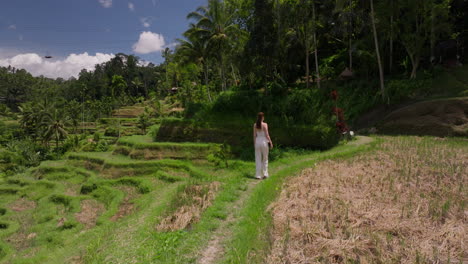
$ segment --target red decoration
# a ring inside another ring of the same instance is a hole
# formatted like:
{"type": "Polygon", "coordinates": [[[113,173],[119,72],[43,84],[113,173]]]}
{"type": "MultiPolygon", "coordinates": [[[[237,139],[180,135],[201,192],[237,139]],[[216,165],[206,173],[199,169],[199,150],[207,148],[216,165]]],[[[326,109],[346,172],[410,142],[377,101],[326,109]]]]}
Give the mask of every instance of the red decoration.
{"type": "Polygon", "coordinates": [[[345,121],[344,112],[344,110],[336,106],[337,105],[338,93],[336,90],[333,90],[330,95],[333,101],[334,100],[335,101],[335,105],[332,109],[332,113],[337,117],[336,127],[338,132],[342,133],[343,134],[349,131],[349,129],[345,121]]]}
{"type": "Polygon", "coordinates": [[[348,128],[345,122],[336,122],[336,127],[339,132],[344,133],[348,131],[348,128]]]}
{"type": "Polygon", "coordinates": [[[332,100],[337,101],[338,97],[338,92],[335,90],[334,89],[331,93],[331,96],[332,100]]]}
{"type": "Polygon", "coordinates": [[[341,122],[344,122],[344,113],[343,109],[337,107],[333,107],[332,111],[334,115],[336,115],[338,120],[341,122]]]}

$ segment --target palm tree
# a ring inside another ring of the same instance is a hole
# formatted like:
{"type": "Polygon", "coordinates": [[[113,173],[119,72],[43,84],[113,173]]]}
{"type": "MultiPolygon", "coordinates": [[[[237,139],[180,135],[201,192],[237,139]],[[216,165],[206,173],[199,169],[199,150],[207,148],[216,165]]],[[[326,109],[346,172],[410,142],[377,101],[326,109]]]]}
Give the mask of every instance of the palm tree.
{"type": "Polygon", "coordinates": [[[207,46],[218,62],[222,81],[222,89],[226,91],[225,57],[225,53],[229,52],[230,44],[238,37],[239,37],[245,33],[234,22],[234,12],[230,11],[224,1],[218,0],[209,0],[207,7],[202,6],[195,11],[190,13],[186,18],[195,20],[196,24],[192,28],[196,27],[197,29],[192,32],[198,38],[207,40],[207,46]]]}
{"type": "Polygon", "coordinates": [[[68,136],[68,132],[66,130],[66,125],[67,125],[69,121],[68,117],[64,116],[58,116],[57,112],[58,112],[57,108],[53,117],[49,114],[45,115],[44,114],[43,123],[46,127],[46,130],[44,134],[44,140],[47,142],[53,139],[55,140],[56,144],[56,150],[58,150],[58,147],[59,141],[64,139],[68,136]]]}
{"type": "Polygon", "coordinates": [[[178,51],[190,61],[195,61],[197,64],[202,66],[204,75],[204,82],[206,86],[207,91],[207,95],[210,102],[212,101],[209,88],[208,63],[209,51],[208,42],[206,38],[199,38],[199,33],[196,31],[200,30],[193,25],[192,28],[185,32],[184,35],[187,39],[178,39],[179,44],[178,51]]]}
{"type": "Polygon", "coordinates": [[[30,103],[26,103],[19,107],[20,113],[20,124],[23,129],[27,135],[31,136],[34,141],[43,131],[44,127],[42,121],[52,110],[54,106],[48,102],[47,98],[42,101],[42,102],[34,104],[30,103]]]}
{"type": "MultiPolygon", "coordinates": [[[[134,87],[136,91],[135,91],[136,93],[134,94],[139,95],[139,88],[143,86],[143,84],[140,79],[141,78],[135,77],[131,82],[134,87]]],[[[146,99],[147,95],[146,91],[145,90],[144,92],[145,92],[144,96],[146,99]]]]}
{"type": "Polygon", "coordinates": [[[37,136],[38,132],[38,126],[40,118],[38,112],[36,112],[32,105],[28,104],[24,104],[19,107],[20,115],[19,114],[20,119],[19,122],[21,127],[25,132],[27,135],[31,136],[33,140],[35,140],[37,136]]]}

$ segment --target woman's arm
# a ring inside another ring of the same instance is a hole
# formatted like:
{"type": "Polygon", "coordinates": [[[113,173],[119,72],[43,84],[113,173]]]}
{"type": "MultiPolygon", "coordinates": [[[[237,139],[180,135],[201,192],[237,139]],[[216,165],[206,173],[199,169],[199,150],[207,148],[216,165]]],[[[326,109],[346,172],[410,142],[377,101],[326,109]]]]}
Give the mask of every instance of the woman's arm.
{"type": "Polygon", "coordinates": [[[256,138],[256,126],[254,123],[253,128],[253,142],[255,146],[256,138]]]}
{"type": "Polygon", "coordinates": [[[265,122],[264,124],[264,128],[266,136],[270,144],[270,147],[273,148],[273,143],[270,137],[268,129],[268,126],[265,122]]]}

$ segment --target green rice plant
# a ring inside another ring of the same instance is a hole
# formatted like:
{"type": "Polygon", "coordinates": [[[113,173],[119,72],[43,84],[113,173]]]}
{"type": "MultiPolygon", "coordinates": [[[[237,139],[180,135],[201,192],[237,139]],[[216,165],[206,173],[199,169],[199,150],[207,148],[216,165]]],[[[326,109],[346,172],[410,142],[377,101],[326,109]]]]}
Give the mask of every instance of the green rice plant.
{"type": "Polygon", "coordinates": [[[23,187],[32,183],[30,181],[26,181],[21,179],[14,179],[10,178],[6,180],[6,183],[9,184],[13,185],[17,185],[21,187],[23,187]]]}
{"type": "Polygon", "coordinates": [[[87,194],[91,193],[98,188],[97,184],[95,183],[86,183],[82,185],[80,189],[80,193],[83,194],[87,194]]]}
{"type": "Polygon", "coordinates": [[[13,188],[4,187],[0,188],[0,195],[12,195],[16,194],[21,190],[18,188],[13,188]]]}
{"type": "Polygon", "coordinates": [[[136,187],[141,194],[145,194],[150,192],[151,188],[151,186],[146,182],[140,179],[133,178],[127,177],[125,177],[111,182],[111,184],[119,184],[132,186],[136,187]]]}
{"type": "Polygon", "coordinates": [[[68,208],[70,207],[72,202],[72,198],[71,197],[59,194],[54,194],[49,197],[49,199],[50,201],[56,204],[61,204],[68,208]]]}
{"type": "Polygon", "coordinates": [[[163,181],[170,182],[168,183],[173,183],[186,180],[185,178],[181,177],[174,176],[167,173],[163,171],[159,171],[155,173],[154,176],[155,177],[163,181]]]}
{"type": "Polygon", "coordinates": [[[65,222],[64,221],[63,225],[58,228],[60,230],[65,230],[72,229],[78,226],[80,224],[76,221],[74,220],[70,220],[65,222]]]}

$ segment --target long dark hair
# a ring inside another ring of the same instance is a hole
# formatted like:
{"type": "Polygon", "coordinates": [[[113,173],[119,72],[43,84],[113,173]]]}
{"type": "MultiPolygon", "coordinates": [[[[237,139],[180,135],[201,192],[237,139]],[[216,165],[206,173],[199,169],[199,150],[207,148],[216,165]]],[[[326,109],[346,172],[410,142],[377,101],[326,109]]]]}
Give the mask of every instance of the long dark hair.
{"type": "Polygon", "coordinates": [[[262,122],[263,117],[264,119],[264,114],[263,112],[259,112],[257,115],[256,127],[257,129],[261,129],[262,128],[261,124],[262,122]]]}

